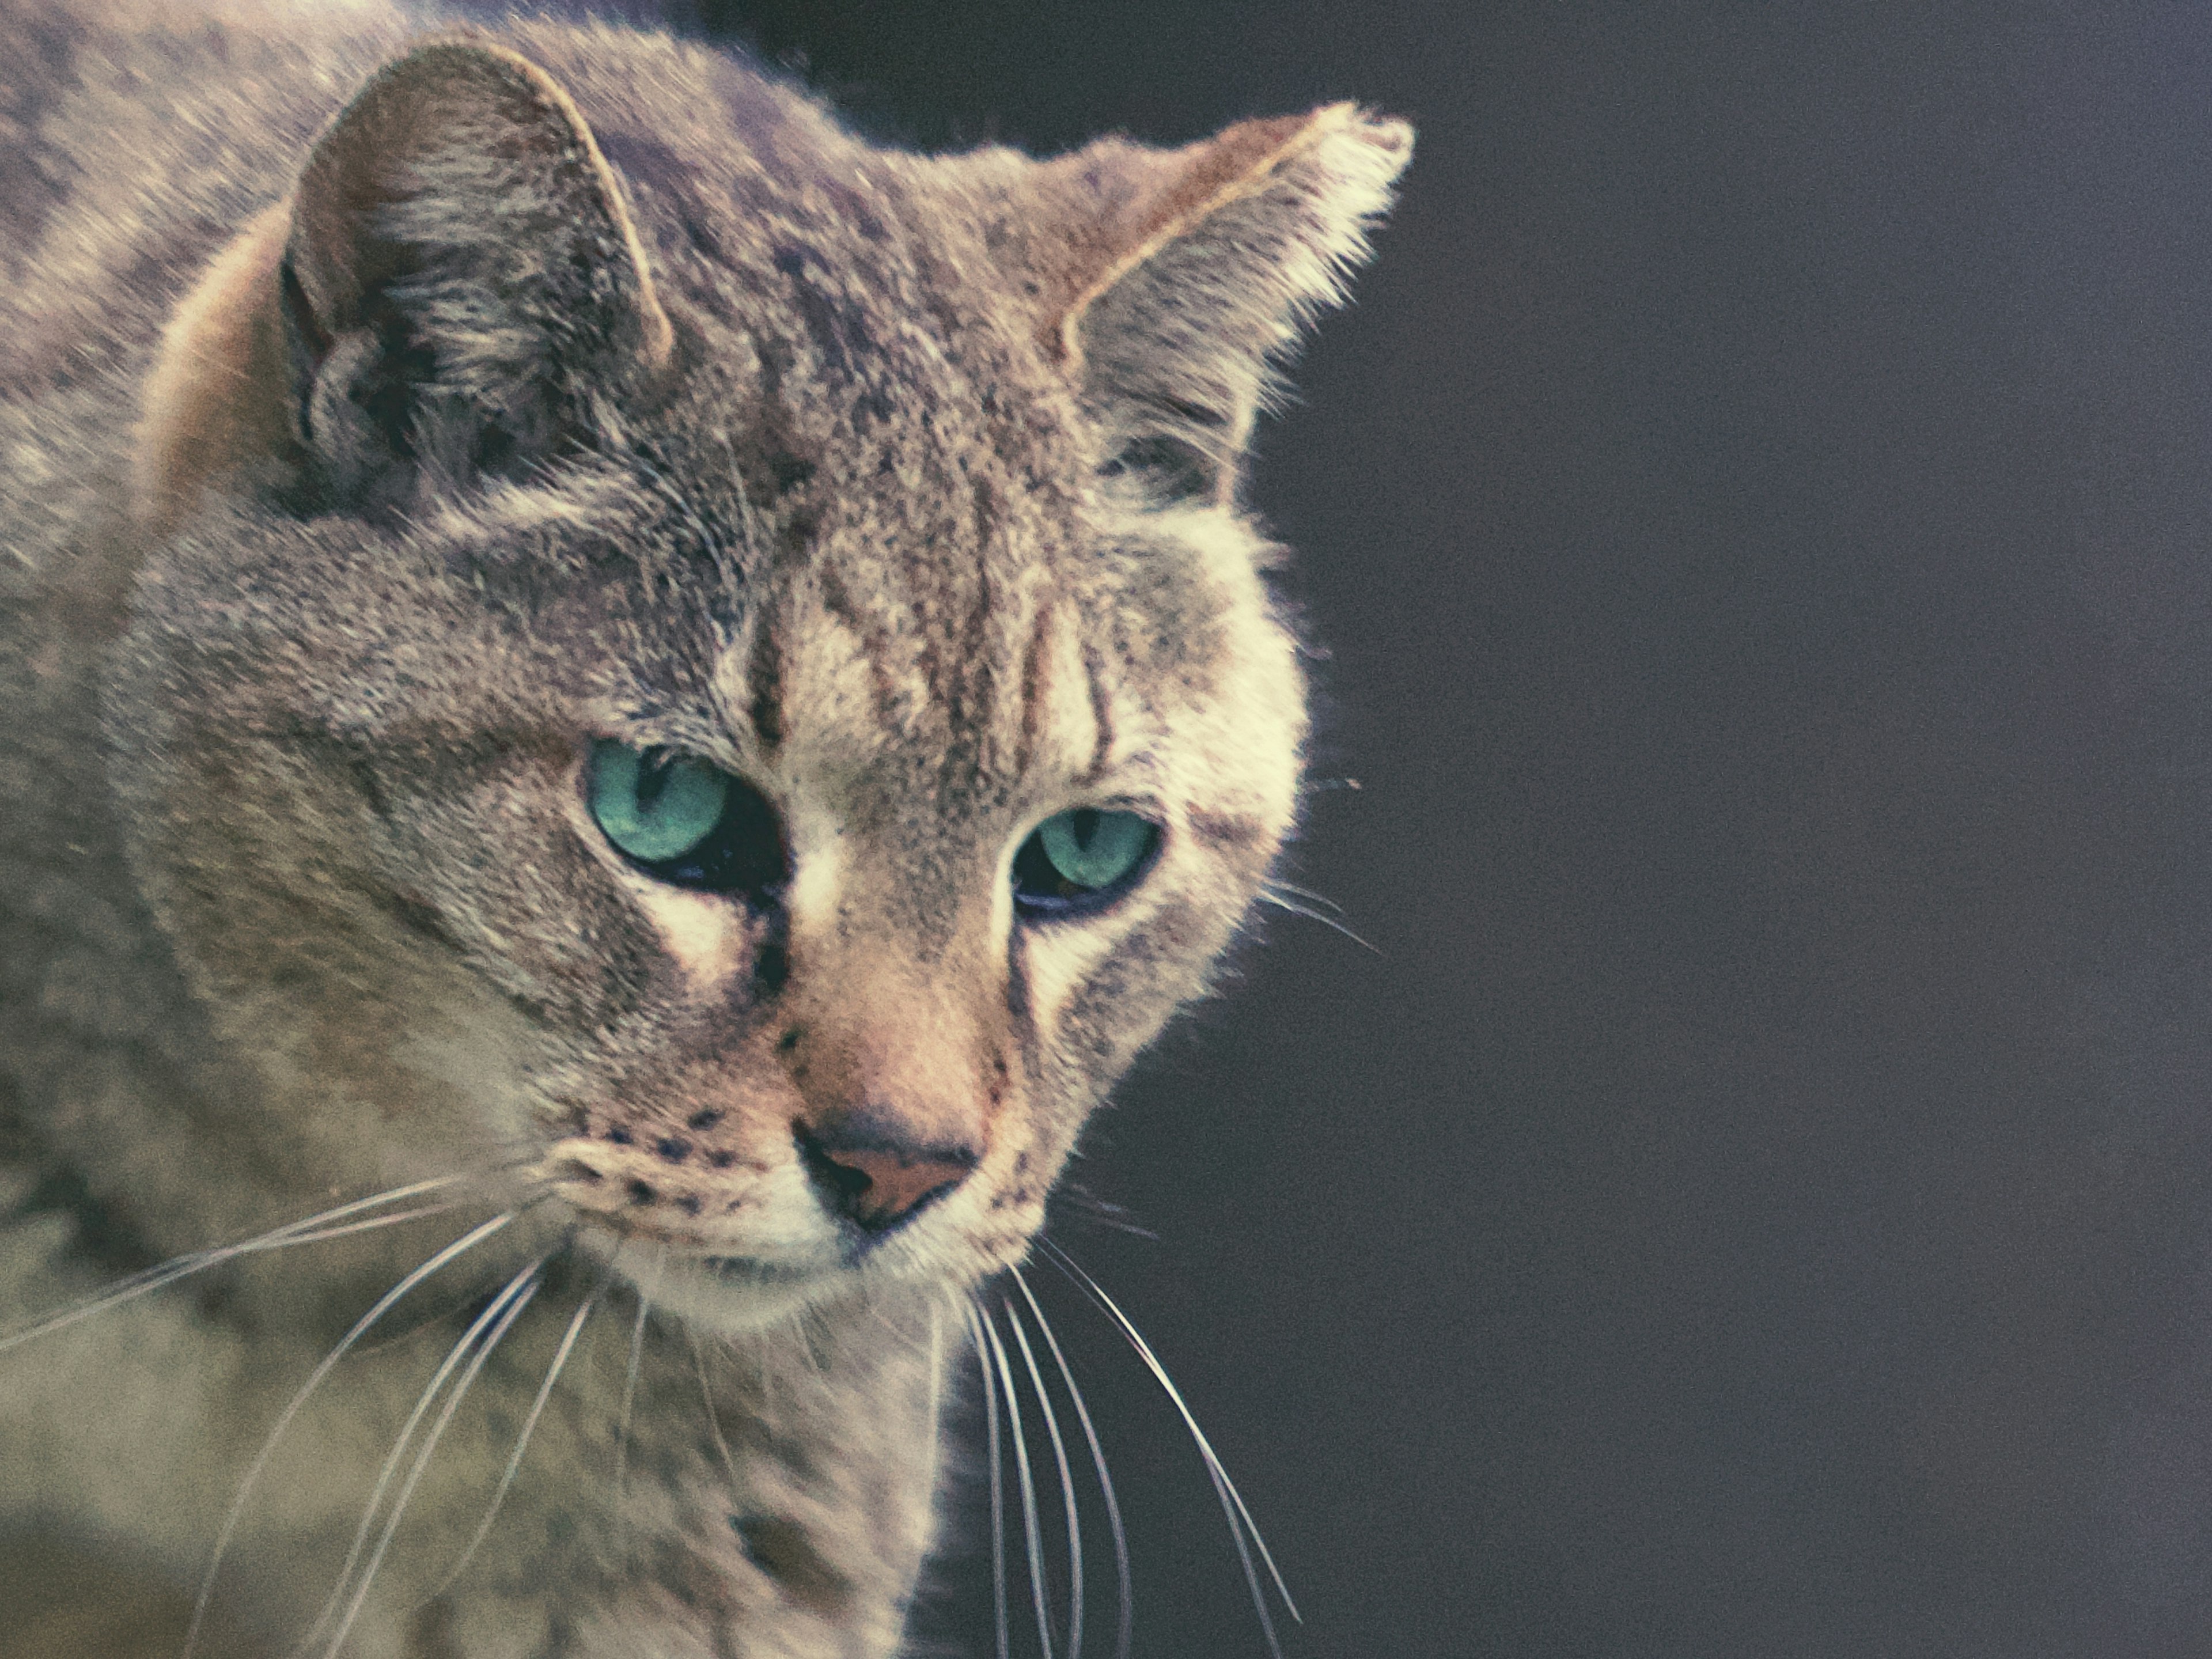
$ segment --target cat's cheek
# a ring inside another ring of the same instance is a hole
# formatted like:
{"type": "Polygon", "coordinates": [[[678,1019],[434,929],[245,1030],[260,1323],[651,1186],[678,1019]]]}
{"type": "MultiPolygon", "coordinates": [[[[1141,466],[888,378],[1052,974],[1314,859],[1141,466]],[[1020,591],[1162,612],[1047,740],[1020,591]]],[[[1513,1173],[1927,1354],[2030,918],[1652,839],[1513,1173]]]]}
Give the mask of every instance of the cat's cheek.
{"type": "Polygon", "coordinates": [[[1050,1045],[1065,1024],[1068,1012],[1084,987],[1110,953],[1117,933],[1098,927],[1062,922],[1026,930],[1021,939],[1021,981],[1029,1025],[1050,1045]]]}
{"type": "Polygon", "coordinates": [[[727,897],[688,891],[625,872],[625,883],[693,996],[702,1001],[720,999],[734,979],[745,970],[751,951],[749,923],[741,906],[727,897]]]}
{"type": "Polygon", "coordinates": [[[586,814],[580,786],[568,791],[566,814],[574,839],[621,895],[621,902],[644,921],[691,999],[699,1002],[726,1000],[729,988],[750,969],[762,929],[742,904],[726,896],[690,890],[658,881],[629,866],[605,846],[605,840],[586,814]]]}

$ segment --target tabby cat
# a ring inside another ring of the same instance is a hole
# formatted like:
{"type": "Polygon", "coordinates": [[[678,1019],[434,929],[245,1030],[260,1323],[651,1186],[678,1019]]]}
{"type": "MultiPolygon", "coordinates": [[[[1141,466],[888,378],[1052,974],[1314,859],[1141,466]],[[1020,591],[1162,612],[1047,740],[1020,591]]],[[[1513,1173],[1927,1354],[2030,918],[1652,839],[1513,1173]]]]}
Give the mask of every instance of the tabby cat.
{"type": "Polygon", "coordinates": [[[933,1532],[940,1404],[972,1345],[1008,1387],[1043,1348],[977,1319],[971,1295],[1024,1261],[1080,1125],[1237,933],[1295,817],[1305,714],[1295,649],[1262,579],[1275,552],[1238,507],[1240,461],[1273,370],[1308,314],[1333,301],[1411,148],[1405,126],[1338,105],[1163,151],[1112,138],[1048,161],[1000,148],[929,158],[865,144],[803,94],[710,49],[651,34],[534,23],[424,40],[384,11],[0,3],[0,1654],[510,1659],[890,1655],[933,1532]]]}

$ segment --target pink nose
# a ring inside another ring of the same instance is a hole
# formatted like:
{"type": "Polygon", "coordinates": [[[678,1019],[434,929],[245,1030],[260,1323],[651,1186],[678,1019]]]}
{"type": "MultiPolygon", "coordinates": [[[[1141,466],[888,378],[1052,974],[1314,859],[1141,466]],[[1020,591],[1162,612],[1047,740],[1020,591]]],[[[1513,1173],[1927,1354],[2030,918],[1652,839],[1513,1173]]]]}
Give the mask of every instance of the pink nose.
{"type": "Polygon", "coordinates": [[[920,1146],[904,1142],[863,1117],[815,1130],[800,1127],[796,1137],[800,1158],[827,1207],[872,1237],[885,1234],[929,1202],[957,1185],[980,1161],[978,1152],[968,1146],[920,1146]]]}

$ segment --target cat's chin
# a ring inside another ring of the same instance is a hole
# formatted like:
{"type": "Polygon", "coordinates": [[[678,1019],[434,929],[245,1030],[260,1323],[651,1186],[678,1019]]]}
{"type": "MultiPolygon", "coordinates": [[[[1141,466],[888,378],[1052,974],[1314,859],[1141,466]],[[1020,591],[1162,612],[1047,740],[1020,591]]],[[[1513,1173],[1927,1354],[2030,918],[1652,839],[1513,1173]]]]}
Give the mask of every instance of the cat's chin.
{"type": "Polygon", "coordinates": [[[654,1304],[707,1331],[726,1336],[749,1335],[783,1323],[793,1316],[852,1289],[858,1275],[842,1265],[811,1269],[756,1262],[737,1257],[671,1257],[658,1271],[658,1285],[650,1283],[657,1269],[648,1263],[635,1277],[654,1304]]]}
{"type": "Polygon", "coordinates": [[[576,1242],[639,1291],[653,1306],[720,1336],[738,1336],[760,1333],[823,1304],[898,1290],[926,1292],[943,1281],[901,1249],[840,1250],[772,1258],[711,1252],[672,1242],[659,1243],[591,1229],[576,1242]]]}

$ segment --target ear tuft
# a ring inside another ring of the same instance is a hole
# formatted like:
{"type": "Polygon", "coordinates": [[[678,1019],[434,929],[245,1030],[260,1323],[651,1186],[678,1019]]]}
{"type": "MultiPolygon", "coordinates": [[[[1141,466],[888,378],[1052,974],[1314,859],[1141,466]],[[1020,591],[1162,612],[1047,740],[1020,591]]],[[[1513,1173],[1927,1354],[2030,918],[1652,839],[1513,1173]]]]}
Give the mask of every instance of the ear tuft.
{"type": "Polygon", "coordinates": [[[296,187],[279,286],[295,383],[298,436],[320,465],[324,493],[360,505],[484,472],[511,471],[578,435],[596,385],[665,360],[672,336],[618,183],[576,106],[545,71],[502,46],[452,39],[421,46],[375,75],[318,141],[296,187]]]}
{"type": "Polygon", "coordinates": [[[1369,227],[1388,208],[1394,182],[1410,158],[1413,134],[1408,125],[1340,103],[1299,116],[1240,122],[1208,141],[1166,153],[1109,139],[1042,168],[1045,207],[1032,260],[1042,302],[1039,343],[1079,380],[1106,430],[1108,468],[1128,469],[1131,456],[1170,456],[1170,496],[1225,492],[1275,371],[1314,314],[1343,300],[1347,274],[1367,257],[1369,227]],[[1205,484],[1193,487],[1193,465],[1204,467],[1205,484]]]}

